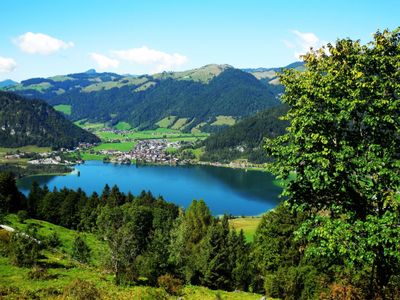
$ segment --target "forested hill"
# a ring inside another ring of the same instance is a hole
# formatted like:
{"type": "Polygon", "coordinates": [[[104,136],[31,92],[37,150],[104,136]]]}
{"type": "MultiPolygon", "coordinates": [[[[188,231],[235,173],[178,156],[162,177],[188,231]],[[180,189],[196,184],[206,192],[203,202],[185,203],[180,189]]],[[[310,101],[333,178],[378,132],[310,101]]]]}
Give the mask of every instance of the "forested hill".
{"type": "Polygon", "coordinates": [[[232,123],[242,118],[279,104],[279,94],[282,90],[275,85],[259,80],[251,74],[227,65],[208,65],[201,68],[182,72],[166,72],[154,75],[132,76],[125,76],[112,73],[104,73],[88,72],[48,78],[37,78],[26,80],[7,89],[27,97],[44,99],[53,106],[62,104],[71,106],[71,114],[66,116],[72,120],[82,120],[107,122],[111,125],[124,121],[140,129],[156,127],[158,122],[167,117],[173,117],[183,125],[181,129],[188,131],[196,127],[208,131],[214,131],[218,126],[229,125],[219,120],[228,120],[232,123]]]}
{"type": "Polygon", "coordinates": [[[99,142],[99,139],[94,135],[82,129],[65,119],[63,115],[56,111],[49,105],[42,101],[36,100],[28,100],[22,97],[12,93],[0,91],[0,146],[5,147],[16,147],[28,145],[47,146],[54,148],[77,146],[79,142],[99,142]]]}
{"type": "Polygon", "coordinates": [[[14,81],[9,79],[5,79],[7,80],[0,81],[0,88],[4,88],[12,86],[17,84],[18,83],[14,81]]]}
{"type": "Polygon", "coordinates": [[[278,119],[286,113],[288,109],[286,105],[282,104],[279,106],[267,109],[253,116],[246,118],[234,125],[218,133],[212,135],[204,141],[205,145],[205,152],[202,159],[206,161],[213,161],[228,162],[240,158],[244,158],[248,159],[252,162],[259,163],[265,162],[267,158],[261,146],[264,138],[267,137],[272,138],[284,134],[289,122],[278,119]]]}

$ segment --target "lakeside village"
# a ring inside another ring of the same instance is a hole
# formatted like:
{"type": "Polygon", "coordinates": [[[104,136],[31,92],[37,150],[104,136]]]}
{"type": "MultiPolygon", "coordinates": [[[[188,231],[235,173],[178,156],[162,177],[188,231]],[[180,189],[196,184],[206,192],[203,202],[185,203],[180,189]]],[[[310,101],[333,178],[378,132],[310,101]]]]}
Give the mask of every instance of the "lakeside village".
{"type": "Polygon", "coordinates": [[[85,163],[77,153],[85,152],[90,154],[103,156],[103,162],[107,163],[126,164],[130,164],[134,163],[138,165],[143,164],[181,165],[207,165],[220,167],[224,167],[246,169],[262,169],[264,166],[250,163],[246,160],[238,160],[229,163],[211,162],[197,160],[192,152],[184,150],[188,143],[183,141],[169,141],[165,139],[148,139],[144,140],[139,140],[133,149],[129,151],[111,150],[94,150],[97,144],[85,143],[80,143],[79,146],[73,149],[67,149],[63,148],[57,151],[46,152],[42,153],[30,153],[17,150],[15,153],[8,153],[3,159],[11,161],[22,159],[27,159],[28,164],[34,166],[71,166],[85,163]],[[184,151],[179,151],[181,149],[184,151]]]}
{"type": "Polygon", "coordinates": [[[60,149],[59,151],[55,151],[42,153],[27,153],[19,151],[15,153],[4,155],[5,160],[28,159],[27,163],[33,165],[71,165],[84,163],[84,161],[80,159],[73,159],[77,157],[75,154],[81,151],[86,151],[91,154],[103,155],[104,157],[103,161],[108,162],[122,164],[130,164],[135,161],[138,164],[143,164],[147,163],[154,164],[166,164],[173,165],[190,163],[188,159],[179,159],[174,153],[181,148],[182,144],[180,141],[172,142],[162,139],[152,139],[148,140],[140,140],[131,151],[105,150],[94,150],[95,144],[86,143],[82,143],[77,147],[73,149],[60,149]],[[172,149],[172,151],[167,151],[168,149],[172,149]]]}
{"type": "Polygon", "coordinates": [[[126,152],[122,151],[112,150],[102,150],[98,151],[99,154],[106,155],[106,159],[102,161],[124,164],[131,164],[132,161],[134,161],[138,164],[145,163],[160,164],[164,164],[175,165],[179,163],[186,164],[189,162],[184,160],[179,160],[172,152],[168,152],[167,149],[174,149],[178,150],[181,146],[181,142],[170,142],[164,139],[151,139],[149,140],[140,140],[131,151],[126,152]]]}
{"type": "MultiPolygon", "coordinates": [[[[260,165],[250,163],[246,160],[237,160],[228,164],[217,162],[207,162],[196,159],[193,153],[184,149],[188,146],[193,146],[190,142],[180,141],[169,141],[166,139],[156,139],[152,139],[138,140],[135,146],[130,151],[110,150],[104,150],[94,149],[98,144],[84,143],[80,143],[75,149],[67,149],[63,148],[57,151],[38,153],[23,152],[18,150],[15,152],[6,154],[3,159],[11,161],[22,159],[26,159],[28,164],[34,166],[71,166],[84,163],[84,161],[79,154],[83,152],[95,155],[100,155],[104,157],[103,162],[107,163],[126,164],[130,164],[134,163],[138,165],[143,164],[183,165],[191,165],[193,164],[246,169],[259,169],[260,165]]],[[[111,131],[117,134],[122,134],[129,133],[130,131],[105,128],[102,131],[111,131]]],[[[118,140],[112,140],[111,142],[121,142],[118,140]]]]}

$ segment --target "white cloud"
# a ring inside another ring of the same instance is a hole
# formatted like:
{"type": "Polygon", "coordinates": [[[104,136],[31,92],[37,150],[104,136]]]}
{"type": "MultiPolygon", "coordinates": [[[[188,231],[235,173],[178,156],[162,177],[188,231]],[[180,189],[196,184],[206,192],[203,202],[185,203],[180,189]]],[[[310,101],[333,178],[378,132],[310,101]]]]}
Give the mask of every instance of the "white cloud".
{"type": "Polygon", "coordinates": [[[14,70],[15,69],[17,65],[14,59],[10,58],[2,57],[0,57],[0,73],[6,72],[10,72],[14,70]]]}
{"type": "Polygon", "coordinates": [[[14,39],[14,43],[24,52],[31,54],[37,54],[48,55],[57,52],[57,51],[70,48],[75,45],[71,42],[65,42],[61,40],[42,33],[36,33],[28,32],[14,39]]]}
{"type": "Polygon", "coordinates": [[[290,49],[295,48],[295,45],[292,43],[286,40],[282,40],[282,41],[285,45],[287,48],[292,48],[290,49]]]}
{"type": "Polygon", "coordinates": [[[117,50],[111,51],[114,57],[119,58],[117,59],[125,60],[131,63],[140,65],[151,66],[153,72],[170,71],[176,69],[185,64],[189,60],[186,56],[176,53],[171,54],[156,50],[148,48],[147,46],[143,46],[143,47],[124,50],[117,50]]]}
{"type": "Polygon", "coordinates": [[[95,53],[89,53],[90,57],[98,64],[98,68],[102,70],[112,68],[116,68],[118,67],[120,62],[116,59],[111,58],[101,54],[95,53]]]}
{"type": "Polygon", "coordinates": [[[293,30],[291,31],[295,36],[295,41],[291,42],[285,40],[283,41],[286,47],[295,50],[294,54],[297,59],[299,59],[301,55],[303,55],[309,51],[310,51],[310,48],[317,49],[321,47],[327,43],[319,39],[317,35],[311,32],[301,32],[297,30],[293,30]]]}

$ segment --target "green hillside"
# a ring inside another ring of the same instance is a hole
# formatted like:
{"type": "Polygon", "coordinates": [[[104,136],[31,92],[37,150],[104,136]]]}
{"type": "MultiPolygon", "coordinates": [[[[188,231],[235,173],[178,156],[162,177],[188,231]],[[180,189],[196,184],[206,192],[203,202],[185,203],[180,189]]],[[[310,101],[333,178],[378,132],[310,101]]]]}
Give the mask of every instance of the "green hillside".
{"type": "MultiPolygon", "coordinates": [[[[113,276],[103,270],[104,254],[108,246],[95,235],[90,233],[81,233],[91,250],[92,255],[90,264],[83,264],[72,258],[73,244],[78,232],[48,222],[32,219],[28,219],[21,223],[16,215],[10,214],[5,220],[8,225],[21,231],[25,231],[29,228],[33,227],[37,229],[37,233],[43,241],[49,239],[56,233],[60,240],[60,246],[49,248],[43,251],[39,262],[39,266],[31,268],[27,267],[19,267],[12,264],[8,258],[0,254],[0,299],[65,299],[76,299],[78,291],[87,297],[94,294],[103,299],[176,299],[176,296],[170,295],[161,288],[145,286],[119,286],[115,285],[113,276]]],[[[220,299],[253,300],[259,299],[262,295],[242,292],[230,292],[218,290],[211,290],[204,287],[187,285],[183,287],[182,296],[187,299],[208,299],[213,300],[220,296],[220,299]]],[[[5,231],[0,229],[0,249],[4,249],[4,245],[11,235],[5,231]]]]}
{"type": "Polygon", "coordinates": [[[202,160],[211,161],[228,162],[240,158],[244,158],[256,163],[260,163],[265,162],[267,158],[261,147],[264,137],[275,137],[284,133],[289,122],[278,119],[287,112],[287,106],[281,104],[280,106],[268,109],[253,116],[244,119],[232,126],[220,132],[213,134],[204,141],[205,147],[205,152],[202,157],[202,160]]]}
{"type": "Polygon", "coordinates": [[[251,115],[266,108],[279,105],[278,95],[281,91],[273,85],[261,81],[247,72],[239,70],[227,65],[208,65],[200,68],[183,72],[166,72],[154,75],[132,76],[124,76],[112,73],[97,73],[93,71],[89,72],[44,78],[34,78],[23,81],[19,84],[9,87],[8,89],[26,97],[43,99],[68,115],[67,117],[74,121],[85,119],[91,122],[105,122],[112,126],[122,122],[128,123],[132,128],[145,129],[152,129],[158,127],[160,120],[173,116],[181,120],[178,124],[170,124],[176,128],[182,128],[186,131],[190,131],[198,125],[204,122],[203,131],[218,131],[228,123],[218,122],[217,117],[222,116],[238,119],[251,115]]]}
{"type": "Polygon", "coordinates": [[[71,115],[71,105],[67,105],[62,104],[54,106],[54,109],[57,111],[64,113],[66,115],[71,115]]]}
{"type": "Polygon", "coordinates": [[[100,142],[97,137],[73,124],[50,106],[44,102],[36,100],[29,100],[15,94],[0,91],[0,104],[2,108],[0,114],[0,147],[17,147],[31,145],[56,148],[65,147],[72,147],[78,145],[79,142],[100,142]]]}

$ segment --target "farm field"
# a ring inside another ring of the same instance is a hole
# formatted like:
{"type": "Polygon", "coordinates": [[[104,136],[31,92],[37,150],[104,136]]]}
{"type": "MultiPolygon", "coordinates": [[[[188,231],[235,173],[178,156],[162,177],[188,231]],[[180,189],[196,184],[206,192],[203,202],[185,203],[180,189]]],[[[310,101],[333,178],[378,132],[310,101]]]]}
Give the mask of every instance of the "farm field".
{"type": "Polygon", "coordinates": [[[58,105],[54,106],[54,109],[67,115],[71,115],[71,105],[59,104],[61,105],[58,105]]]}
{"type": "MultiPolygon", "coordinates": [[[[180,128],[186,123],[186,119],[180,119],[176,120],[176,117],[172,116],[160,120],[158,124],[160,126],[166,126],[151,130],[147,130],[139,131],[131,129],[129,124],[125,122],[119,122],[115,127],[118,131],[103,131],[106,125],[102,123],[91,123],[84,120],[74,122],[79,126],[94,133],[104,142],[92,148],[93,151],[105,150],[128,151],[132,149],[138,140],[157,139],[166,139],[172,142],[180,141],[193,142],[205,139],[209,136],[209,134],[198,131],[190,133],[185,133],[177,129],[167,128],[166,127],[174,123],[180,123],[176,126],[180,128]]],[[[102,160],[105,155],[94,154],[84,150],[81,154],[83,159],[88,160],[102,160]]],[[[196,152],[196,158],[200,155],[199,151],[196,152]]]]}
{"type": "Polygon", "coordinates": [[[216,121],[210,125],[228,125],[230,126],[235,124],[236,122],[236,120],[231,116],[217,116],[216,119],[216,121]]]}
{"type": "Polygon", "coordinates": [[[254,235],[259,224],[261,220],[261,217],[244,217],[240,218],[230,219],[229,222],[230,226],[238,231],[243,230],[243,232],[245,236],[247,241],[253,241],[254,235]]]}
{"type": "Polygon", "coordinates": [[[52,148],[48,147],[40,147],[33,145],[29,145],[27,146],[12,148],[10,148],[0,147],[0,153],[6,153],[10,152],[14,153],[18,151],[23,152],[30,152],[41,153],[50,152],[52,148]]]}
{"type": "Polygon", "coordinates": [[[119,123],[115,125],[115,128],[119,130],[130,130],[132,128],[130,124],[126,122],[119,122],[119,123]]]}
{"type": "Polygon", "coordinates": [[[137,142],[122,142],[120,143],[103,143],[99,145],[94,147],[93,150],[98,151],[103,150],[107,150],[126,151],[124,152],[132,150],[136,143],[137,142]]]}
{"type": "Polygon", "coordinates": [[[175,116],[170,116],[168,117],[167,117],[163,119],[156,123],[156,125],[160,127],[161,128],[169,128],[175,121],[177,117],[175,116]]]}
{"type": "Polygon", "coordinates": [[[108,155],[93,153],[88,152],[90,151],[82,151],[81,153],[80,151],[81,158],[86,161],[87,160],[98,160],[102,161],[108,155]]]}
{"type": "MultiPolygon", "coordinates": [[[[201,132],[191,133],[185,133],[177,129],[168,128],[162,127],[152,130],[142,130],[144,131],[129,130],[128,126],[131,126],[127,123],[121,122],[116,125],[116,129],[128,131],[129,132],[120,133],[108,131],[101,130],[107,126],[102,123],[88,123],[83,120],[75,122],[77,125],[96,134],[98,136],[104,141],[119,140],[129,140],[136,139],[134,140],[153,139],[160,139],[164,138],[170,140],[170,139],[179,140],[205,139],[210,134],[201,132]]],[[[174,118],[170,119],[166,118],[160,121],[164,126],[169,122],[174,122],[174,118]]],[[[184,120],[182,118],[180,122],[181,124],[184,120]]]]}

